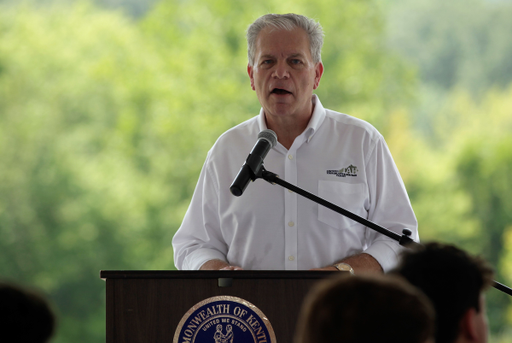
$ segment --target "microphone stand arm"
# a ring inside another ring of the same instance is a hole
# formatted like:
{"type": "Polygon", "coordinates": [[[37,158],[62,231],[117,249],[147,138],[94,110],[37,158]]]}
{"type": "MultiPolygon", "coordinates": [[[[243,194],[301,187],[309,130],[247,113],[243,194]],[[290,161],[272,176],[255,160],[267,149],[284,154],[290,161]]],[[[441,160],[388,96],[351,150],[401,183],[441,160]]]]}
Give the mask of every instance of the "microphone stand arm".
{"type": "MultiPolygon", "coordinates": [[[[261,178],[272,184],[277,184],[319,204],[328,208],[357,222],[397,241],[400,245],[408,247],[421,246],[421,244],[414,241],[410,238],[412,232],[408,229],[404,229],[401,235],[368,220],[362,217],[340,207],[300,188],[287,182],[274,173],[266,170],[262,165],[261,169],[254,174],[254,178],[250,177],[254,181],[259,178],[261,178]]],[[[512,289],[504,284],[494,281],[493,287],[511,296],[512,296],[512,289]]]]}

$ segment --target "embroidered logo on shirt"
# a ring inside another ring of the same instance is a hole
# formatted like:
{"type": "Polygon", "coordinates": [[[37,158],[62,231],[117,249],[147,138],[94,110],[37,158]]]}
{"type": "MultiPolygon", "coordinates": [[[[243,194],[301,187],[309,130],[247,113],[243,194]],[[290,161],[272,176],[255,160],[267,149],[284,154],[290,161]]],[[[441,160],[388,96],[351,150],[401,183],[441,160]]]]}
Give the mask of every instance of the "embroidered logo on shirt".
{"type": "Polygon", "coordinates": [[[351,164],[351,165],[345,168],[342,168],[338,170],[328,170],[326,171],[328,175],[334,175],[338,177],[345,177],[349,176],[352,177],[356,177],[358,172],[358,168],[355,166],[351,164]]]}

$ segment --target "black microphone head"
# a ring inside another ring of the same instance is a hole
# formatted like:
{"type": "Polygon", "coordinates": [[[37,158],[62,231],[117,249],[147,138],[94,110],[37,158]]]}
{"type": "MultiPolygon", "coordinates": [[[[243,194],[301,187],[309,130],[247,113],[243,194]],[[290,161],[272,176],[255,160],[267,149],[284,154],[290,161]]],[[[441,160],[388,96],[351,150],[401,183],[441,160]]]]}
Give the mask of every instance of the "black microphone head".
{"type": "Polygon", "coordinates": [[[277,144],[277,136],[273,130],[265,129],[258,134],[258,140],[251,151],[246,161],[243,165],[230,187],[231,193],[236,196],[241,196],[250,181],[254,181],[256,178],[260,177],[260,173],[263,169],[263,161],[268,152],[277,144]]]}
{"type": "Polygon", "coordinates": [[[265,129],[258,134],[258,139],[264,139],[268,141],[270,144],[272,149],[277,143],[277,136],[275,132],[273,130],[269,129],[265,129]]]}

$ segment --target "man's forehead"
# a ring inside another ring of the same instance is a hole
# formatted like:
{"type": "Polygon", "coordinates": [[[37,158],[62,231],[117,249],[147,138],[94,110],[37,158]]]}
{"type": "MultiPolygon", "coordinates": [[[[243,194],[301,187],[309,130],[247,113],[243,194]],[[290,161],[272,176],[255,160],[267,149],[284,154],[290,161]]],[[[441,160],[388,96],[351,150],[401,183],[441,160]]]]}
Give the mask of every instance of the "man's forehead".
{"type": "Polygon", "coordinates": [[[275,57],[276,54],[284,54],[287,56],[308,56],[310,53],[309,39],[306,33],[303,29],[298,27],[290,30],[268,26],[260,31],[256,40],[256,53],[261,56],[271,56],[275,57]]]}

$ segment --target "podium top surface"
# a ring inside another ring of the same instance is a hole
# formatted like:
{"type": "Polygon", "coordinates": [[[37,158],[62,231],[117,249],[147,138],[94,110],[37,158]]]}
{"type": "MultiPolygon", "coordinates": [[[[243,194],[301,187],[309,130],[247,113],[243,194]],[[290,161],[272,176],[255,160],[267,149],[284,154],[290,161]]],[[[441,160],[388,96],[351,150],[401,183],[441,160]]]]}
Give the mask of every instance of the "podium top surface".
{"type": "Polygon", "coordinates": [[[305,270],[295,271],[273,270],[265,270],[249,271],[245,270],[233,271],[187,271],[165,270],[100,270],[100,278],[105,280],[108,279],[181,279],[185,278],[190,279],[215,279],[222,278],[245,279],[250,279],[254,278],[259,279],[321,279],[341,272],[331,271],[313,271],[305,270]]]}

